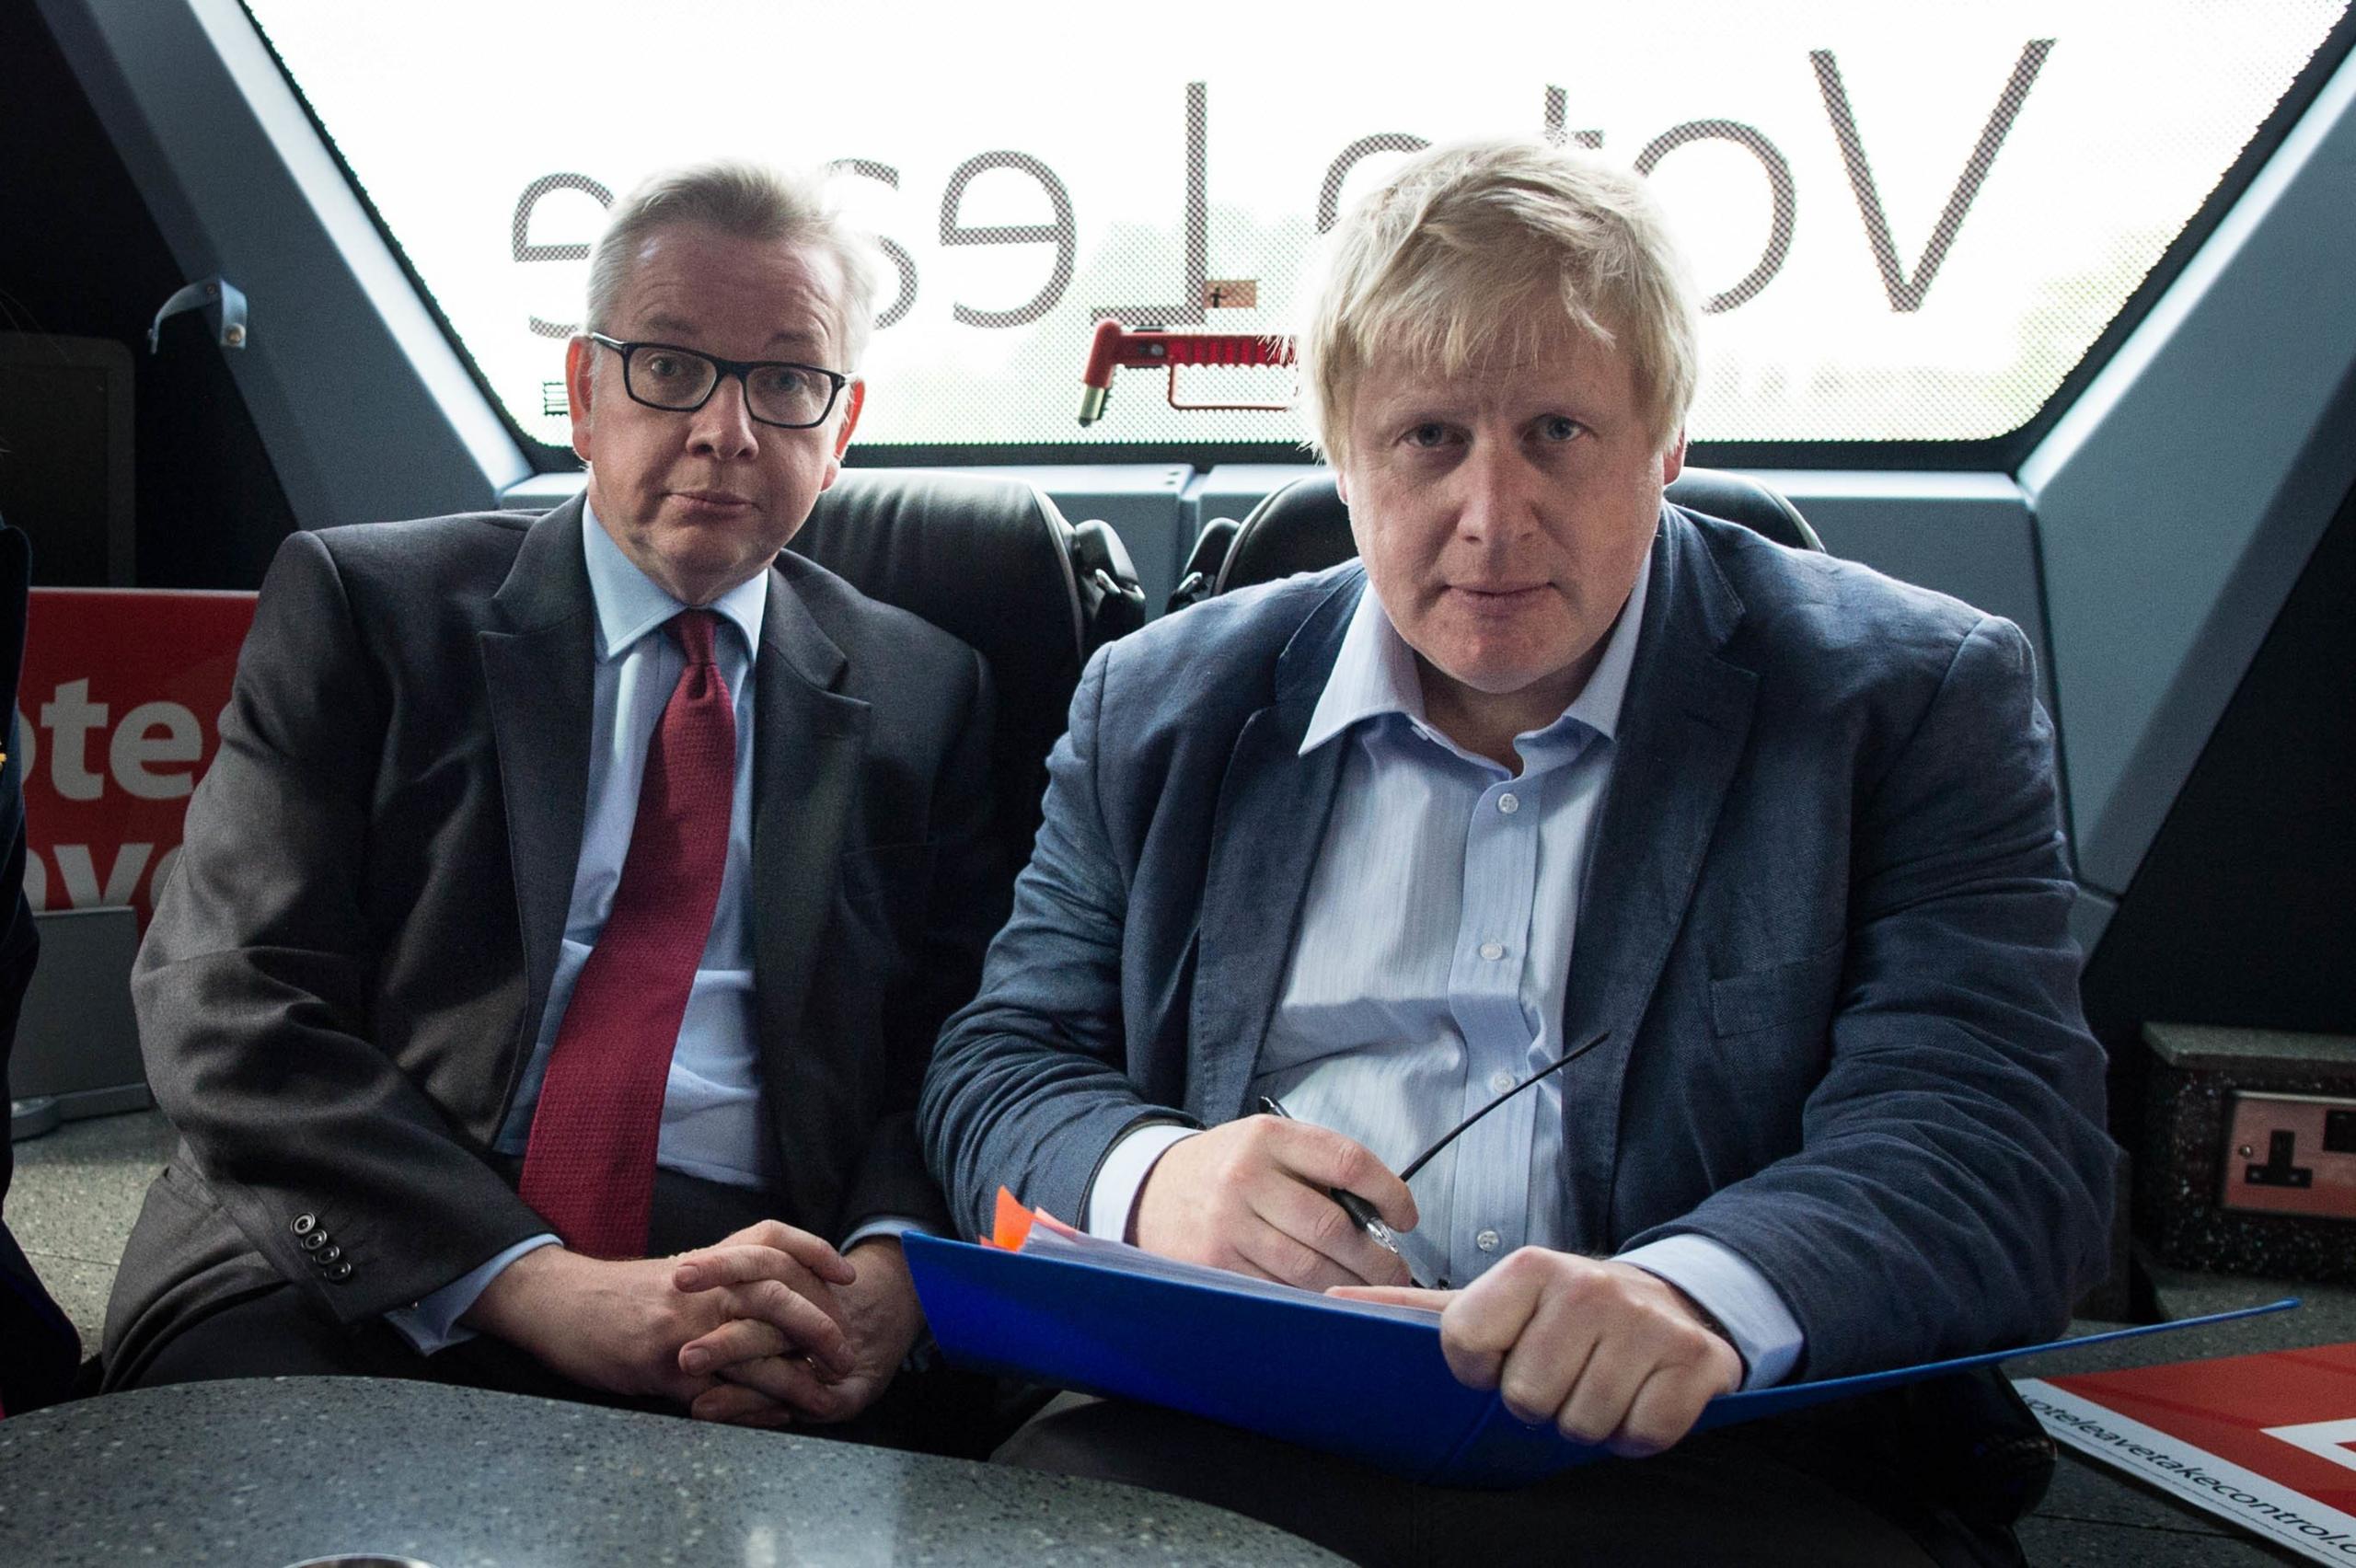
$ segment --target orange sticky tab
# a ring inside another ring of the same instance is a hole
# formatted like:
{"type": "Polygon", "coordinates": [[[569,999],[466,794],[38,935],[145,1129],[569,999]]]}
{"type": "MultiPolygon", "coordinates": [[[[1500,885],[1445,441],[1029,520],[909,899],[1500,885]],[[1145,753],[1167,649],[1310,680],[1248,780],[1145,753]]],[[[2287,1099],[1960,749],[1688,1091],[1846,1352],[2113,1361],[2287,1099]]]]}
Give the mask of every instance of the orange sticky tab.
{"type": "Polygon", "coordinates": [[[1003,1250],[1019,1251],[1027,1238],[1034,1216],[1021,1205],[1009,1189],[1001,1186],[998,1193],[992,1235],[989,1239],[990,1244],[1003,1250]]]}

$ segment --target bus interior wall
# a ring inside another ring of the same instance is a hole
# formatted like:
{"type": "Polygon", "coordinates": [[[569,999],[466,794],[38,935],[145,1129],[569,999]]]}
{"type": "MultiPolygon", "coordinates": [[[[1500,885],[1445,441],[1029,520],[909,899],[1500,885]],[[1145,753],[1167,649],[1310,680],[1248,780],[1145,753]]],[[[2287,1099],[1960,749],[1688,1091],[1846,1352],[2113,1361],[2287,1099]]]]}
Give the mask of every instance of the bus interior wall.
{"type": "MultiPolygon", "coordinates": [[[[279,542],[297,525],[225,356],[188,320],[166,329],[160,353],[149,353],[145,334],[159,305],[190,278],[180,271],[130,175],[37,7],[0,5],[0,60],[6,63],[6,90],[0,92],[0,332],[112,340],[134,358],[135,582],[140,586],[220,589],[257,588],[279,542]]],[[[0,453],[0,515],[36,525],[37,496],[11,496],[6,453],[0,453]]],[[[45,572],[37,550],[33,579],[43,587],[91,585],[45,572]]]]}

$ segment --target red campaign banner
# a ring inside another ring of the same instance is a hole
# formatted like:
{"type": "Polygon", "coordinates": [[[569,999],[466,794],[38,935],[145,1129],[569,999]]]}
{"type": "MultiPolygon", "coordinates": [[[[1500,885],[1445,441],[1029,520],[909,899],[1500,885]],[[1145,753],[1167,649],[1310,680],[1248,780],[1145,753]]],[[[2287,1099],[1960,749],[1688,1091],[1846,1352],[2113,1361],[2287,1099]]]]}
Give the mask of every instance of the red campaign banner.
{"type": "Polygon", "coordinates": [[[256,594],[241,592],[37,588],[30,594],[25,662],[17,693],[17,745],[23,776],[29,848],[25,888],[35,910],[131,905],[144,930],[156,892],[177,857],[187,799],[218,751],[220,716],[230,697],[237,658],[253,617],[256,594]]]}

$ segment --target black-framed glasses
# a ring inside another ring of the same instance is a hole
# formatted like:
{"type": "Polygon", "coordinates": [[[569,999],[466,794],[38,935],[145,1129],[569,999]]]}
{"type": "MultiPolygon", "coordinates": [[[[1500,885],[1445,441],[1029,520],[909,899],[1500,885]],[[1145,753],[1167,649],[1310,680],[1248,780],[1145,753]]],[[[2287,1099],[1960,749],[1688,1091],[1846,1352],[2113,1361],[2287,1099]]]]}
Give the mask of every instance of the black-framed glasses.
{"type": "Polygon", "coordinates": [[[622,356],[626,391],[633,401],[665,411],[692,411],[702,408],[724,378],[734,377],[743,384],[747,412],[755,421],[779,428],[807,429],[824,422],[850,377],[835,370],[788,362],[736,362],[677,345],[649,341],[623,341],[592,331],[589,339],[622,356]]]}

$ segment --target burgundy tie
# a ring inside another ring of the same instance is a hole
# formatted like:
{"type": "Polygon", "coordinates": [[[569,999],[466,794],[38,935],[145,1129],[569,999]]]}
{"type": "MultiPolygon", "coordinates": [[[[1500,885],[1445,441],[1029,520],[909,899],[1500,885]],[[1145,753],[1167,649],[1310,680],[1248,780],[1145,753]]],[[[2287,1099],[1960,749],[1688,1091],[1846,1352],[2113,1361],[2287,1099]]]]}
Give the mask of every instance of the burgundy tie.
{"type": "Polygon", "coordinates": [[[687,661],[650,743],[631,838],[608,916],[572,995],[545,1072],[518,1190],[572,1250],[601,1258],[636,1258],[645,1253],[662,1108],[671,1060],[697,970],[710,933],[726,862],[735,766],[733,701],[714,660],[715,615],[690,609],[668,623],[687,661]]]}

